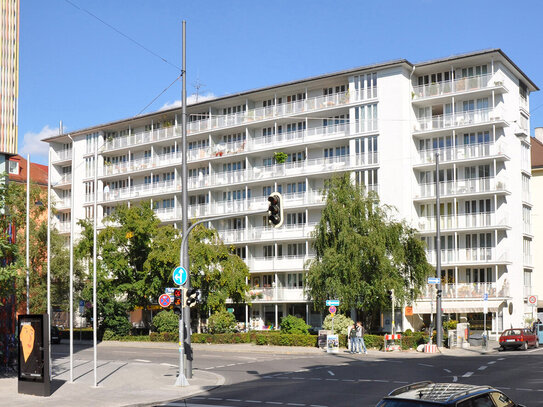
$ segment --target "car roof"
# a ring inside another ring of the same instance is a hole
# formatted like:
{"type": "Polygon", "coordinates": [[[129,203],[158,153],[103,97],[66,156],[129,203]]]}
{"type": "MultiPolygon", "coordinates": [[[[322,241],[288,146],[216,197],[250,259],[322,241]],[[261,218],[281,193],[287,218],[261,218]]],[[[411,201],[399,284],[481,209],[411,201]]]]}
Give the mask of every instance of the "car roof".
{"type": "Polygon", "coordinates": [[[481,386],[456,383],[434,383],[430,381],[425,381],[412,384],[398,388],[391,392],[387,398],[392,399],[397,398],[402,399],[426,401],[445,404],[458,401],[470,396],[482,393],[494,388],[487,386],[481,386]]]}

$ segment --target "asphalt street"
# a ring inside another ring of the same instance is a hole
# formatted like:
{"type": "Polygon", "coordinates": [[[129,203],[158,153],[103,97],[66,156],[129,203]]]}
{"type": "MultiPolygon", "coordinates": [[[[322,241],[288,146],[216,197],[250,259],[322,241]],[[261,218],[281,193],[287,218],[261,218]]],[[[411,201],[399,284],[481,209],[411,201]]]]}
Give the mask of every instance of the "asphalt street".
{"type": "MultiPolygon", "coordinates": [[[[371,351],[369,355],[336,354],[287,355],[283,354],[226,352],[195,350],[194,368],[213,372],[225,377],[225,385],[185,400],[179,400],[161,405],[173,407],[183,406],[244,407],[257,405],[315,407],[374,406],[383,395],[400,386],[417,381],[454,382],[492,386],[502,390],[518,403],[528,406],[543,406],[543,348],[526,351],[513,351],[471,356],[432,355],[413,353],[384,354],[371,351]]],[[[156,364],[171,366],[177,363],[178,353],[173,349],[166,349],[111,347],[101,345],[100,350],[100,359],[156,364]]],[[[92,359],[92,349],[76,346],[77,358],[92,359]]],[[[67,345],[55,345],[52,357],[66,357],[68,350],[67,345]]]]}

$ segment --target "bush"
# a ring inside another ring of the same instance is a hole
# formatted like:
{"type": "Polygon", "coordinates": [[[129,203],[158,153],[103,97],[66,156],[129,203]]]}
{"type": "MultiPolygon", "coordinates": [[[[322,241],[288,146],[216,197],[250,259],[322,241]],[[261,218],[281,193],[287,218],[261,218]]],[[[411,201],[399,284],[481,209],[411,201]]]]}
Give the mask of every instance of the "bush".
{"type": "Polygon", "coordinates": [[[111,330],[115,335],[120,336],[125,336],[129,334],[132,326],[127,317],[125,316],[113,316],[104,320],[100,328],[104,330],[104,334],[107,330],[111,330]]]}
{"type": "MultiPolygon", "coordinates": [[[[334,334],[347,334],[347,328],[355,323],[352,319],[345,316],[341,314],[337,314],[334,318],[334,334]]],[[[332,330],[332,318],[329,313],[325,318],[323,324],[323,328],[327,330],[332,330]]]]}
{"type": "Polygon", "coordinates": [[[179,328],[179,316],[172,311],[168,311],[164,310],[155,315],[152,322],[153,326],[153,330],[154,330],[160,333],[165,332],[173,333],[178,332],[179,328]]]}
{"type": "Polygon", "coordinates": [[[449,320],[443,322],[443,328],[445,333],[447,333],[448,330],[453,330],[457,328],[458,321],[456,320],[449,320]]]}
{"type": "Polygon", "coordinates": [[[411,329],[407,329],[403,334],[405,336],[411,336],[413,335],[413,331],[411,329]]]}
{"type": "Polygon", "coordinates": [[[309,333],[308,331],[309,327],[302,318],[297,317],[292,315],[288,315],[281,318],[281,334],[301,334],[308,335],[309,333]]]}
{"type": "Polygon", "coordinates": [[[153,332],[149,335],[150,342],[177,342],[179,341],[179,337],[178,333],[173,333],[165,332],[161,333],[153,332]]]}
{"type": "Polygon", "coordinates": [[[213,334],[230,333],[234,332],[237,322],[233,314],[224,310],[222,311],[218,311],[211,315],[208,320],[208,328],[209,332],[213,334]]]}
{"type": "Polygon", "coordinates": [[[117,339],[117,335],[110,329],[106,329],[104,332],[102,339],[102,340],[106,341],[115,340],[117,339]]]}

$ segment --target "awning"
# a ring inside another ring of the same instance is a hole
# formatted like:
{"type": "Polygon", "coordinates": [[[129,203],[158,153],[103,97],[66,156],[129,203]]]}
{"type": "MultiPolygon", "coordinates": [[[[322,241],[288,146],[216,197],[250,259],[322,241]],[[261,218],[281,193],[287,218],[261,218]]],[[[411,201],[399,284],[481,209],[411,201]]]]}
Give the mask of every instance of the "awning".
{"type": "MultiPolygon", "coordinates": [[[[444,313],[482,313],[484,310],[484,305],[482,300],[464,300],[458,301],[442,300],[442,308],[444,313]]],[[[430,302],[425,301],[423,302],[416,302],[413,307],[413,313],[418,314],[428,314],[436,311],[436,305],[435,300],[432,305],[430,302]]],[[[487,303],[488,312],[497,312],[499,308],[504,302],[503,300],[489,300],[487,303]]]]}

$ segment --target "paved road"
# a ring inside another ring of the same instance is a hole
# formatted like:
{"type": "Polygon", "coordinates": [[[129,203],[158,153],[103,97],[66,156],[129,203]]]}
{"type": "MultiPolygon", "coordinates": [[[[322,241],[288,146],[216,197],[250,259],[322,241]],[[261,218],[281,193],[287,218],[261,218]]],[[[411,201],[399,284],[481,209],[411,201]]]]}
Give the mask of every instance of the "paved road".
{"type": "MultiPolygon", "coordinates": [[[[381,354],[373,351],[368,355],[352,355],[345,353],[334,355],[321,354],[293,355],[257,353],[224,352],[200,350],[195,351],[194,368],[218,373],[226,379],[224,386],[185,400],[179,400],[165,405],[172,407],[198,407],[211,406],[230,407],[265,406],[333,407],[354,406],[374,406],[381,397],[395,388],[411,382],[425,380],[491,385],[501,389],[519,403],[529,406],[543,406],[543,348],[526,352],[512,351],[483,355],[463,356],[435,356],[420,354],[381,354]]],[[[175,364],[177,355],[175,349],[130,348],[100,346],[100,359],[135,361],[143,363],[175,364]]],[[[53,355],[65,356],[67,348],[64,344],[53,348],[53,355]]],[[[92,357],[92,349],[79,349],[78,357],[92,357]]]]}

